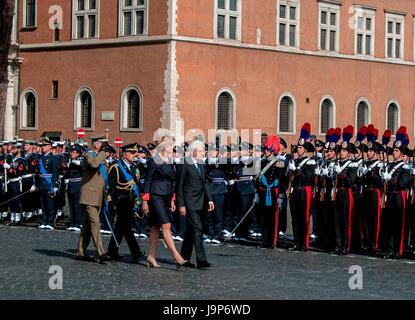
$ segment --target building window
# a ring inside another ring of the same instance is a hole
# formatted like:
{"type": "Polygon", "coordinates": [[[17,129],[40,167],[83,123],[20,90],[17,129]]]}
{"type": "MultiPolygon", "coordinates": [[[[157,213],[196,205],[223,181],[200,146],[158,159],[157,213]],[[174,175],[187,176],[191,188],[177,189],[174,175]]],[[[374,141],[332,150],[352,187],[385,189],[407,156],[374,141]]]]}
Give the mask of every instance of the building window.
{"type": "Polygon", "coordinates": [[[387,112],[387,129],[390,129],[394,135],[397,130],[398,130],[399,124],[399,109],[396,103],[391,103],[388,105],[387,112]]]}
{"type": "Polygon", "coordinates": [[[366,126],[368,125],[370,121],[369,112],[369,107],[368,103],[364,101],[360,101],[358,104],[357,108],[356,123],[356,128],[358,129],[362,127],[362,126],[366,126]]]}
{"type": "Polygon", "coordinates": [[[319,3],[319,41],[318,46],[319,50],[328,51],[339,51],[340,17],[340,6],[332,4],[324,3],[319,3]]]}
{"type": "Polygon", "coordinates": [[[360,7],[356,7],[355,14],[355,53],[359,55],[363,55],[374,56],[375,27],[375,11],[373,10],[364,9],[360,7]]]}
{"type": "Polygon", "coordinates": [[[299,23],[300,19],[299,6],[299,2],[295,0],[280,0],[277,9],[277,31],[278,39],[277,43],[284,46],[299,47],[299,23]]]}
{"type": "Polygon", "coordinates": [[[385,48],[386,46],[386,51],[385,55],[387,58],[398,59],[404,59],[404,16],[396,14],[386,13],[386,43],[385,48]]]}
{"type": "Polygon", "coordinates": [[[121,98],[121,131],[142,131],[142,120],[143,116],[142,97],[140,89],[136,86],[128,86],[123,92],[121,98]]]}
{"type": "Polygon", "coordinates": [[[294,102],[292,98],[286,95],[281,98],[281,99],[279,103],[279,113],[278,132],[281,133],[294,133],[294,115],[295,111],[294,102]]]}
{"type": "Polygon", "coordinates": [[[75,100],[75,129],[82,128],[86,129],[93,130],[94,124],[95,100],[91,90],[87,88],[81,88],[76,95],[75,100]]]}
{"type": "Polygon", "coordinates": [[[32,89],[28,89],[23,91],[22,98],[21,121],[21,129],[37,129],[37,118],[38,102],[37,93],[32,89]]]}
{"type": "Polygon", "coordinates": [[[55,81],[52,81],[52,99],[58,99],[59,97],[59,84],[57,80],[53,80],[55,81]]]}
{"type": "Polygon", "coordinates": [[[24,14],[23,21],[23,27],[28,27],[28,28],[32,27],[36,27],[36,0],[25,0],[23,4],[23,16],[24,14]]]}
{"type": "Polygon", "coordinates": [[[233,98],[229,92],[222,92],[219,96],[217,100],[217,130],[230,130],[234,129],[234,102],[233,98]]]}
{"type": "Polygon", "coordinates": [[[73,0],[73,39],[98,38],[98,34],[99,6],[99,0],[73,0]]]}
{"type": "Polygon", "coordinates": [[[215,36],[218,38],[237,40],[241,40],[241,20],[242,4],[242,0],[215,0],[216,9],[215,12],[216,21],[215,26],[215,36]]]}
{"type": "Polygon", "coordinates": [[[147,34],[147,0],[120,0],[119,3],[120,6],[119,11],[120,16],[119,17],[120,24],[119,25],[119,36],[140,35],[147,34]]]}
{"type": "Polygon", "coordinates": [[[325,98],[322,102],[321,104],[320,111],[320,134],[325,134],[328,130],[330,128],[334,127],[334,107],[333,103],[329,98],[325,98]]]}

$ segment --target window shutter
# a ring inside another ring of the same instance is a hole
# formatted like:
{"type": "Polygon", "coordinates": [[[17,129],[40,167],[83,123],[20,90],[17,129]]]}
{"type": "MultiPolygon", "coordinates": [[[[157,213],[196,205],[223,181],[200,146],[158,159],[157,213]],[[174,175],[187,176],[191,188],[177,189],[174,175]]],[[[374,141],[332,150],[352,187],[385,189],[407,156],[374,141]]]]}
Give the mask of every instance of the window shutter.
{"type": "Polygon", "coordinates": [[[293,104],[292,100],[288,97],[284,97],[281,101],[280,103],[279,116],[279,131],[282,132],[292,132],[293,130],[293,104]]]}
{"type": "Polygon", "coordinates": [[[33,93],[31,92],[29,92],[26,96],[26,109],[27,107],[26,114],[26,127],[33,128],[31,127],[35,127],[35,119],[36,109],[35,111],[36,105],[36,99],[33,93]]]}
{"type": "Polygon", "coordinates": [[[81,95],[81,127],[84,128],[91,128],[92,126],[92,100],[91,95],[87,92],[82,92],[81,95]]]}
{"type": "Polygon", "coordinates": [[[217,122],[217,126],[219,130],[229,130],[233,129],[233,104],[232,97],[227,93],[223,93],[219,96],[218,101],[217,122]]]}
{"type": "Polygon", "coordinates": [[[357,129],[361,128],[363,125],[367,125],[368,119],[368,108],[367,104],[363,101],[361,101],[358,106],[357,115],[357,129]]]}
{"type": "Polygon", "coordinates": [[[322,104],[321,109],[321,117],[320,121],[321,125],[321,133],[325,133],[332,125],[332,110],[333,106],[330,100],[326,99],[325,99],[322,104]]]}
{"type": "Polygon", "coordinates": [[[389,105],[387,115],[387,129],[389,129],[391,130],[393,134],[397,131],[398,121],[398,109],[396,105],[396,104],[393,103],[389,105]]]}
{"type": "Polygon", "coordinates": [[[128,121],[127,126],[129,128],[139,128],[140,121],[139,98],[140,100],[138,93],[134,90],[130,90],[128,94],[128,98],[127,117],[128,121]]]}

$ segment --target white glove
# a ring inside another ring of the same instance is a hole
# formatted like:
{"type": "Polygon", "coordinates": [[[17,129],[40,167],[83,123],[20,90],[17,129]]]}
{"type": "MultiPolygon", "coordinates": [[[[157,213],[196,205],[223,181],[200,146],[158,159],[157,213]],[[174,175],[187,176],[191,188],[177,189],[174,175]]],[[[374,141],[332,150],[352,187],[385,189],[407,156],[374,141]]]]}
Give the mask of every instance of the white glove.
{"type": "Polygon", "coordinates": [[[415,176],[415,168],[413,169],[412,170],[412,175],[415,176]]]}
{"type": "Polygon", "coordinates": [[[338,175],[341,171],[341,169],[340,165],[335,165],[334,168],[334,172],[338,173],[338,175]]]}
{"type": "Polygon", "coordinates": [[[229,185],[233,185],[235,182],[235,180],[229,180],[229,185]]]}
{"type": "Polygon", "coordinates": [[[30,193],[31,191],[31,193],[36,191],[36,186],[34,185],[33,184],[29,191],[30,193]]]}
{"type": "Polygon", "coordinates": [[[289,165],[288,166],[288,170],[293,171],[295,171],[297,169],[293,161],[290,161],[289,165]]]}
{"type": "Polygon", "coordinates": [[[368,173],[369,169],[368,170],[367,166],[364,166],[362,170],[362,174],[365,175],[368,173]]]}
{"type": "Polygon", "coordinates": [[[76,165],[80,166],[81,165],[81,161],[79,160],[72,160],[71,162],[76,165]]]}
{"type": "Polygon", "coordinates": [[[319,167],[317,167],[314,172],[315,175],[320,176],[322,171],[319,167]]]}
{"type": "Polygon", "coordinates": [[[69,179],[65,179],[64,182],[64,184],[68,184],[69,183],[69,179]]]}
{"type": "Polygon", "coordinates": [[[53,188],[53,192],[55,195],[58,191],[58,188],[56,187],[53,188]]]}
{"type": "Polygon", "coordinates": [[[9,164],[5,162],[3,165],[4,168],[6,169],[10,169],[10,165],[9,164]]]}
{"type": "Polygon", "coordinates": [[[386,172],[385,171],[382,175],[382,179],[386,181],[387,181],[391,180],[392,176],[392,175],[386,172]]]}
{"type": "Polygon", "coordinates": [[[259,195],[260,194],[256,193],[255,194],[253,202],[256,203],[260,202],[259,201],[259,195]]]}
{"type": "Polygon", "coordinates": [[[324,176],[328,176],[329,174],[329,170],[326,166],[326,168],[322,169],[322,175],[324,176]]]}

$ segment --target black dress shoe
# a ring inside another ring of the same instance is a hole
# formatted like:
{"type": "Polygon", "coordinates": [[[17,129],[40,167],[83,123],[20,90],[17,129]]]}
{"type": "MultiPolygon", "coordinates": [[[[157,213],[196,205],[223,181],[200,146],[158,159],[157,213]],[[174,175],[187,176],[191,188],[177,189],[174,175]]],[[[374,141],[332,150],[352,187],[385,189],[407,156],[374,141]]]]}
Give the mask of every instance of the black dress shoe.
{"type": "Polygon", "coordinates": [[[182,266],[182,267],[195,268],[196,268],[196,265],[190,262],[191,261],[186,261],[182,266]]]}
{"type": "Polygon", "coordinates": [[[84,256],[77,255],[75,259],[79,261],[94,262],[95,262],[95,259],[92,257],[88,255],[84,255],[84,256]]]}
{"type": "Polygon", "coordinates": [[[197,269],[204,269],[209,268],[213,266],[213,264],[206,262],[202,262],[204,263],[201,263],[197,265],[197,269]]]}
{"type": "Polygon", "coordinates": [[[106,254],[103,254],[97,258],[97,262],[101,264],[107,264],[105,263],[110,261],[110,257],[106,254]]]}

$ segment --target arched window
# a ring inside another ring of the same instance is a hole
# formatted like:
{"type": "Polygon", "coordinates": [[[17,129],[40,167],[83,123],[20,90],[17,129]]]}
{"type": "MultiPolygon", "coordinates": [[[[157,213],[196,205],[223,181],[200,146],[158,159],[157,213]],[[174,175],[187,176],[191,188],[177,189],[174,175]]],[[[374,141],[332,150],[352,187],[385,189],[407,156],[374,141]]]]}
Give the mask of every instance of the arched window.
{"type": "Polygon", "coordinates": [[[283,96],[280,101],[279,106],[279,122],[278,131],[281,133],[294,133],[294,102],[292,98],[288,96],[283,96]]]}
{"type": "Polygon", "coordinates": [[[142,99],[141,92],[137,86],[129,86],[123,91],[121,99],[121,130],[126,131],[142,131],[142,99]]]}
{"type": "Polygon", "coordinates": [[[362,126],[370,124],[369,123],[369,108],[368,104],[364,101],[360,101],[357,107],[357,111],[356,128],[358,131],[362,126]]]}
{"type": "Polygon", "coordinates": [[[76,95],[75,100],[75,109],[76,115],[75,120],[76,118],[75,124],[76,122],[75,129],[80,128],[89,129],[93,130],[94,124],[95,101],[94,96],[92,92],[89,88],[81,88],[76,95]]]}
{"type": "Polygon", "coordinates": [[[394,133],[398,130],[399,124],[399,109],[396,103],[390,103],[387,109],[387,129],[390,129],[392,132],[392,134],[396,134],[394,133]]]}
{"type": "Polygon", "coordinates": [[[230,93],[226,92],[222,92],[219,96],[217,100],[217,130],[230,130],[234,129],[234,102],[232,97],[230,93]]]}
{"type": "Polygon", "coordinates": [[[22,97],[21,123],[21,129],[36,129],[37,125],[37,110],[38,102],[37,95],[35,91],[31,89],[28,89],[23,92],[22,97]]]}
{"type": "Polygon", "coordinates": [[[320,111],[320,132],[321,134],[325,134],[329,128],[333,127],[334,125],[334,107],[333,103],[329,98],[325,98],[322,102],[321,104],[320,111]]]}

